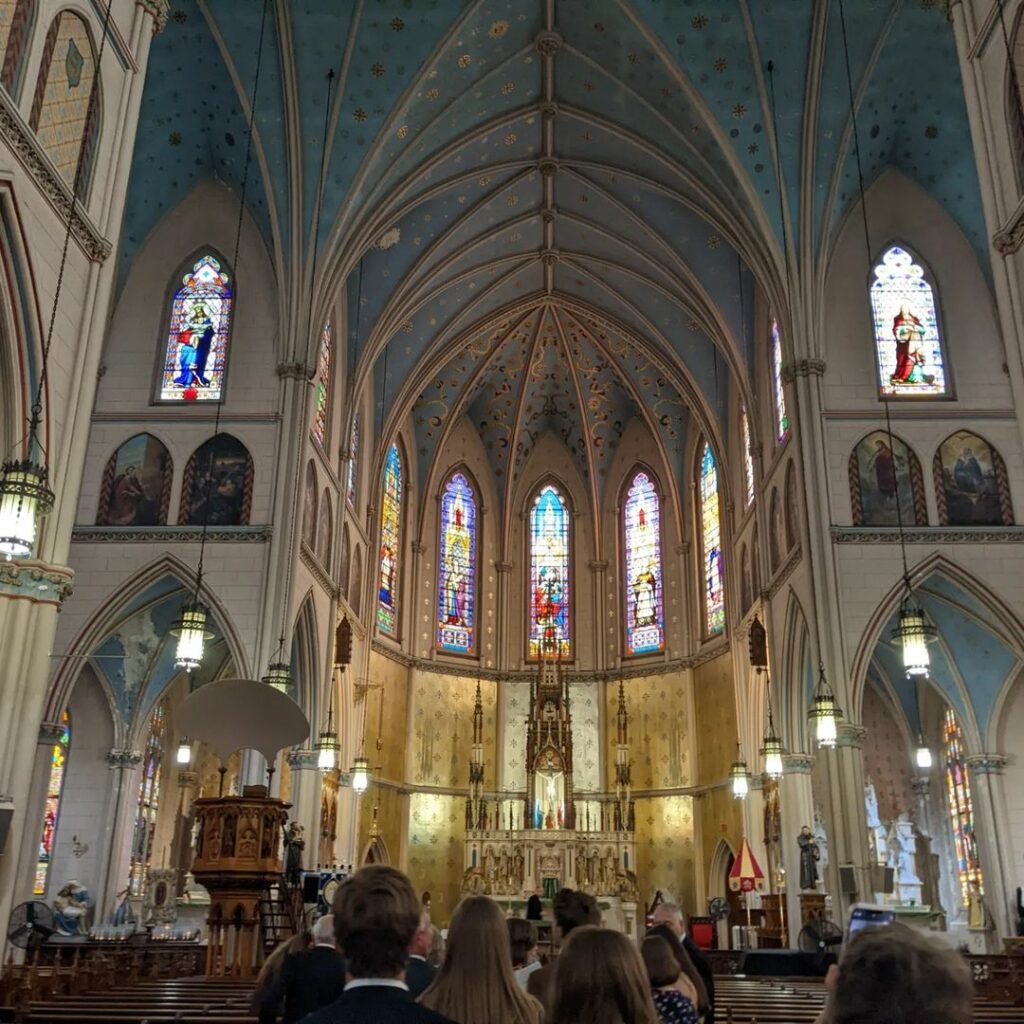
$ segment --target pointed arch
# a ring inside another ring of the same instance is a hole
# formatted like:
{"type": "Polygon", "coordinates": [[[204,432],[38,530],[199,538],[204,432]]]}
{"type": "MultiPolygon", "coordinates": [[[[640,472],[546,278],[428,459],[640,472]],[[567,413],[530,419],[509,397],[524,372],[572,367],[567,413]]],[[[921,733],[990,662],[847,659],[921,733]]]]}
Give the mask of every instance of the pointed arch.
{"type": "Polygon", "coordinates": [[[311,551],[315,550],[318,503],[318,483],[315,464],[311,458],[307,464],[304,480],[301,532],[301,542],[311,551]]]}
{"type": "Polygon", "coordinates": [[[380,570],[377,609],[377,628],[383,633],[397,638],[399,634],[399,620],[398,616],[403,532],[403,512],[404,462],[397,440],[389,448],[385,462],[381,486],[380,550],[380,570]]]}
{"type": "Polygon", "coordinates": [[[82,164],[79,192],[84,196],[88,196],[99,133],[101,102],[100,82],[93,88],[96,71],[96,56],[90,26],[81,16],[69,10],[62,10],[52,21],[45,40],[29,122],[41,146],[67,184],[73,187],[79,160],[82,164]]]}
{"type": "Polygon", "coordinates": [[[790,421],[786,403],[785,386],[782,373],[783,353],[779,323],[775,316],[771,316],[768,329],[769,341],[769,361],[772,407],[776,442],[779,446],[788,438],[790,431],[790,421]]]}
{"type": "Polygon", "coordinates": [[[564,484],[549,477],[533,488],[528,499],[527,534],[528,566],[528,608],[527,655],[529,659],[539,659],[543,653],[550,657],[570,660],[573,656],[573,542],[572,511],[564,484]]]}
{"type": "Polygon", "coordinates": [[[348,462],[346,496],[348,504],[354,508],[356,508],[358,484],[358,463],[360,439],[360,413],[357,409],[352,416],[349,440],[349,455],[348,462]]]}
{"type": "Polygon", "coordinates": [[[927,525],[927,511],[921,465],[915,451],[900,438],[882,430],[874,430],[860,439],[851,452],[848,464],[852,522],[855,526],[896,526],[902,521],[903,525],[927,525]],[[897,515],[897,492],[899,501],[899,515],[897,515]]]}
{"type": "Polygon", "coordinates": [[[875,351],[879,393],[886,398],[945,397],[951,393],[939,320],[936,292],[931,275],[922,262],[917,262],[903,242],[887,246],[875,264],[869,291],[875,338],[875,351]]]}
{"type": "Polygon", "coordinates": [[[769,550],[770,570],[773,576],[781,566],[785,543],[784,528],[780,504],[778,487],[773,487],[771,494],[769,506],[769,550]]]}
{"type": "Polygon", "coordinates": [[[315,553],[322,565],[330,571],[331,563],[333,528],[332,502],[328,491],[325,487],[321,495],[316,522],[316,530],[315,553]]]}
{"type": "Polygon", "coordinates": [[[351,596],[349,588],[349,576],[351,561],[351,543],[349,530],[347,522],[343,526],[342,534],[341,561],[339,571],[339,585],[341,596],[351,603],[351,596]]]}
{"type": "Polygon", "coordinates": [[[970,431],[962,430],[950,434],[937,448],[933,461],[933,473],[939,521],[940,525],[981,526],[1008,526],[1014,523],[1013,507],[1005,464],[997,449],[981,436],[970,431]]]}
{"type": "Polygon", "coordinates": [[[311,722],[317,722],[321,716],[320,651],[315,605],[311,590],[307,591],[296,617],[293,635],[291,661],[297,703],[303,708],[311,722]]]}
{"type": "Polygon", "coordinates": [[[478,485],[467,467],[460,465],[448,475],[439,497],[438,584],[436,648],[440,653],[476,654],[479,583],[480,517],[480,493],[478,485]]]}
{"type": "Polygon", "coordinates": [[[191,455],[186,465],[182,485],[179,524],[221,526],[248,525],[251,512],[254,475],[254,464],[248,448],[233,435],[221,432],[200,445],[191,455]]]}
{"type": "Polygon", "coordinates": [[[173,470],[172,459],[165,445],[152,434],[143,432],[135,435],[122,443],[109,458],[102,477],[96,520],[97,525],[126,526],[142,526],[165,525],[168,518],[173,470]]]}
{"type": "Polygon", "coordinates": [[[704,615],[703,630],[706,635],[713,635],[723,630],[725,622],[724,569],[722,550],[720,493],[718,466],[714,452],[709,441],[704,439],[698,449],[699,454],[696,480],[699,505],[699,516],[704,615]]]}
{"type": "Polygon", "coordinates": [[[38,11],[38,0],[5,0],[1,5],[3,18],[2,35],[0,39],[3,55],[2,67],[0,65],[0,84],[16,102],[21,88],[24,70],[38,11]]]}
{"type": "Polygon", "coordinates": [[[349,603],[357,620],[361,615],[361,611],[363,580],[363,557],[361,545],[356,543],[353,554],[349,603]]]}
{"type": "Polygon", "coordinates": [[[746,406],[741,404],[740,417],[741,421],[740,442],[742,447],[741,458],[741,463],[743,474],[743,482],[744,508],[748,507],[753,503],[755,495],[755,484],[753,458],[751,446],[750,422],[746,406]]]}
{"type": "Polygon", "coordinates": [[[753,599],[753,583],[751,572],[750,554],[746,543],[742,543],[740,551],[741,581],[741,614],[745,614],[750,609],[753,599]]]}
{"type": "Polygon", "coordinates": [[[233,275],[225,260],[211,247],[203,247],[182,264],[173,278],[165,318],[166,330],[161,345],[156,401],[163,402],[220,401],[224,399],[235,295],[233,275]]]}
{"type": "Polygon", "coordinates": [[[319,344],[316,383],[314,391],[314,404],[312,430],[314,439],[321,448],[326,448],[330,421],[330,402],[332,390],[333,335],[331,320],[327,320],[322,329],[319,344]]]}
{"type": "Polygon", "coordinates": [[[664,590],[661,517],[661,492],[654,473],[646,466],[636,465],[626,476],[620,496],[620,532],[622,548],[621,576],[623,587],[625,655],[629,656],[663,652],[665,644],[664,613],[664,590]]]}
{"type": "Polygon", "coordinates": [[[786,469],[784,483],[785,506],[784,515],[786,550],[790,551],[796,546],[799,536],[799,504],[795,474],[795,462],[791,458],[786,469]]]}

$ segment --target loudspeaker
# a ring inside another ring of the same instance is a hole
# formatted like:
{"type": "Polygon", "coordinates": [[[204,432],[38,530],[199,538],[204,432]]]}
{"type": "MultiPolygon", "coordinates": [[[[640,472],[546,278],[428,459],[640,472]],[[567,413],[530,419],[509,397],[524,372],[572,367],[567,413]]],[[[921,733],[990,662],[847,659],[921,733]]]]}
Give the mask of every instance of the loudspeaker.
{"type": "Polygon", "coordinates": [[[302,899],[304,904],[314,904],[319,901],[320,885],[320,877],[319,873],[307,872],[303,874],[302,889],[302,899]]]}
{"type": "Polygon", "coordinates": [[[14,810],[13,804],[4,803],[0,805],[0,855],[3,854],[8,835],[12,822],[14,810]]]}
{"type": "Polygon", "coordinates": [[[844,895],[854,895],[858,893],[858,888],[855,875],[855,870],[853,865],[839,865],[839,875],[840,889],[844,895]]]}
{"type": "Polygon", "coordinates": [[[894,892],[895,886],[895,872],[893,867],[880,865],[872,867],[871,872],[872,885],[875,893],[890,895],[894,892]]]}

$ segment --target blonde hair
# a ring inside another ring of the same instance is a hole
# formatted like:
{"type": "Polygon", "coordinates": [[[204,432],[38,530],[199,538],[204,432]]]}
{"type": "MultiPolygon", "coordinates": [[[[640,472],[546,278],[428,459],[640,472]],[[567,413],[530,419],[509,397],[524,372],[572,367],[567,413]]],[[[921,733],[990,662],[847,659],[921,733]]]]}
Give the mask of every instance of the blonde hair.
{"type": "Polygon", "coordinates": [[[279,943],[267,957],[259,972],[251,999],[252,1012],[258,1013],[264,1000],[274,995],[281,976],[285,959],[293,953],[301,951],[310,947],[312,940],[311,932],[304,929],[297,934],[279,943]]]}
{"type": "Polygon", "coordinates": [[[420,1004],[464,1024],[543,1024],[543,1011],[540,1003],[520,989],[513,974],[508,930],[501,910],[493,900],[485,896],[466,897],[456,908],[449,925],[445,958],[436,978],[419,999],[420,1004]]]}
{"type": "Polygon", "coordinates": [[[572,931],[556,963],[550,1018],[551,1024],[660,1024],[653,1001],[644,964],[634,944],[625,936],[617,932],[592,926],[581,926],[572,931]]]}

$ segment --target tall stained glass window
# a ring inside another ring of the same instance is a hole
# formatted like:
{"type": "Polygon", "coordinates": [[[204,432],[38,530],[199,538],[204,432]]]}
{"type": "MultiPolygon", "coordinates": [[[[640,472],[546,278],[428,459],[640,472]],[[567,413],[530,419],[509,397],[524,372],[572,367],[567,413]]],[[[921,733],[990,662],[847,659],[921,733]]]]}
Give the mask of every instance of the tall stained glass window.
{"type": "Polygon", "coordinates": [[[164,752],[165,726],[165,710],[162,702],[157,704],[150,717],[149,730],[143,755],[142,772],[139,788],[135,825],[133,832],[128,886],[132,895],[142,894],[146,873],[152,858],[154,833],[160,798],[161,778],[161,764],[164,752]]]}
{"type": "Polygon", "coordinates": [[[664,650],[663,584],[660,542],[660,500],[654,484],[646,472],[638,471],[633,478],[627,493],[623,509],[626,603],[626,634],[627,654],[634,655],[658,652],[664,650]]]}
{"type": "Polygon", "coordinates": [[[477,522],[477,503],[473,489],[463,473],[456,471],[449,480],[441,498],[440,519],[438,621],[437,647],[439,651],[467,654],[475,650],[477,522]]]}
{"type": "Polygon", "coordinates": [[[790,423],[786,406],[785,392],[782,377],[782,356],[781,335],[777,319],[773,317],[770,322],[770,356],[772,389],[775,414],[775,423],[777,443],[781,444],[789,434],[790,423]]]}
{"type": "Polygon", "coordinates": [[[549,656],[567,658],[572,657],[570,602],[571,587],[570,572],[570,512],[564,499],[556,487],[548,483],[534,498],[529,520],[530,570],[528,653],[530,657],[540,657],[542,652],[549,656]]]}
{"type": "Polygon", "coordinates": [[[899,246],[891,246],[875,268],[870,290],[875,336],[880,394],[891,397],[945,396],[948,392],[933,289],[926,279],[924,269],[914,262],[909,253],[899,246]]]}
{"type": "Polygon", "coordinates": [[[705,441],[701,452],[698,487],[700,504],[700,514],[705,611],[705,626],[708,633],[712,634],[722,630],[725,622],[724,590],[724,578],[722,556],[718,473],[715,457],[710,444],[705,441]]]}
{"type": "Polygon", "coordinates": [[[323,327],[320,341],[313,425],[313,435],[319,446],[324,447],[326,442],[328,421],[332,349],[332,327],[329,320],[323,327]]]}
{"type": "Polygon", "coordinates": [[[743,447],[742,458],[744,477],[744,486],[745,502],[748,507],[754,501],[754,469],[751,448],[749,420],[745,405],[741,411],[741,442],[743,447]]]}
{"type": "Polygon", "coordinates": [[[964,754],[961,730],[953,709],[947,706],[943,723],[947,798],[953,835],[961,900],[964,906],[968,904],[972,886],[976,884],[979,888],[979,892],[983,892],[983,878],[978,853],[974,821],[972,796],[964,754]]]}
{"type": "Polygon", "coordinates": [[[384,471],[381,516],[379,591],[377,614],[378,625],[381,631],[391,635],[397,635],[398,562],[400,550],[402,483],[402,469],[401,458],[396,444],[392,444],[387,455],[384,471]]]}
{"type": "Polygon", "coordinates": [[[33,892],[34,895],[45,895],[46,891],[50,866],[70,743],[70,719],[66,709],[61,716],[61,733],[51,749],[49,779],[47,789],[42,831],[39,844],[33,892]]]}
{"type": "Polygon", "coordinates": [[[233,301],[233,288],[230,278],[213,255],[207,254],[201,257],[184,277],[172,300],[159,396],[161,401],[218,401],[222,399],[233,301]]]}
{"type": "Polygon", "coordinates": [[[360,417],[357,411],[353,416],[352,420],[350,444],[350,454],[348,466],[347,489],[347,500],[350,505],[355,506],[358,474],[358,459],[360,424],[360,417]]]}

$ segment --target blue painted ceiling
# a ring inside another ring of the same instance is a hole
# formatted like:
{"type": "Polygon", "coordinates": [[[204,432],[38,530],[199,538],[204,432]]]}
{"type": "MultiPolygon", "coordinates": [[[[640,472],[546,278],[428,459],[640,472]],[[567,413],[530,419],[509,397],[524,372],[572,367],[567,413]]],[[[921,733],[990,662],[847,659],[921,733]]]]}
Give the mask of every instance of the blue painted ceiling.
{"type": "MultiPolygon", "coordinates": [[[[550,427],[575,449],[582,472],[598,472],[611,441],[583,419],[580,388],[598,387],[616,423],[643,389],[639,373],[613,359],[584,331],[576,353],[568,336],[589,311],[633,336],[621,343],[655,354],[681,388],[668,400],[693,409],[701,426],[722,438],[728,382],[750,371],[753,281],[769,287],[782,276],[783,224],[799,261],[814,264],[828,249],[857,192],[838,0],[551,0],[502,0],[293,0],[269,0],[247,203],[271,254],[282,288],[302,287],[282,308],[304,303],[308,285],[291,268],[308,267],[326,115],[328,154],[317,237],[319,285],[325,293],[346,283],[349,300],[348,362],[394,401],[429,403],[432,376],[454,389],[444,401],[498,432],[508,409],[493,372],[468,350],[532,304],[541,341],[520,360],[518,328],[501,341],[498,360],[521,368],[513,391],[527,397],[505,440],[514,461],[533,430],[550,427]],[[553,28],[560,41],[546,56],[537,40],[553,28]],[[417,369],[427,378],[415,393],[400,387],[417,369]],[[326,72],[338,72],[328,110],[326,72]]],[[[170,21],[152,45],[119,258],[121,275],[154,227],[200,180],[212,177],[239,191],[262,5],[256,0],[174,0],[170,21]]],[[[869,181],[889,165],[904,171],[945,206],[986,261],[983,217],[952,29],[935,0],[846,0],[846,16],[864,166],[869,181]]],[[[425,433],[416,439],[422,455],[435,441],[425,433]]]]}

